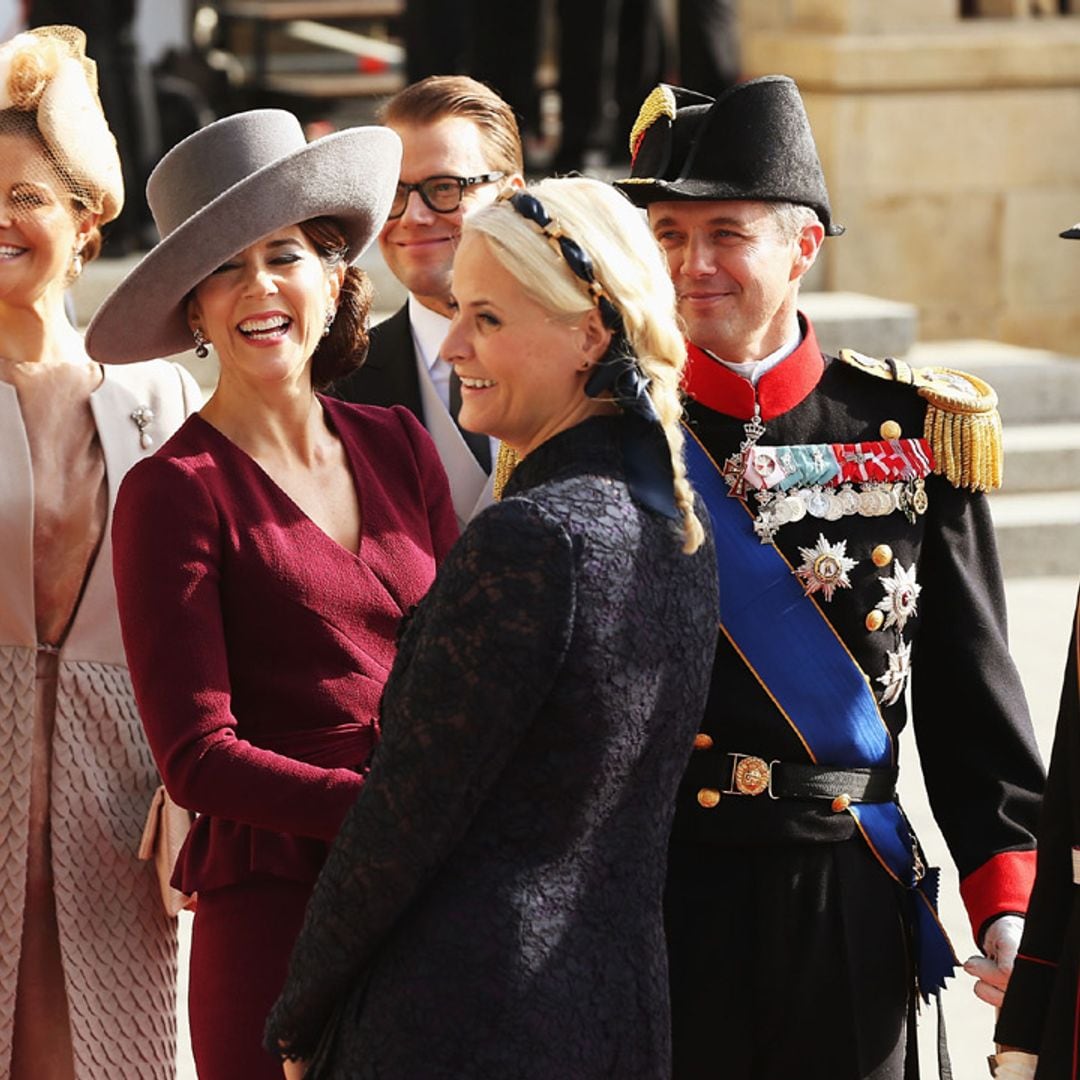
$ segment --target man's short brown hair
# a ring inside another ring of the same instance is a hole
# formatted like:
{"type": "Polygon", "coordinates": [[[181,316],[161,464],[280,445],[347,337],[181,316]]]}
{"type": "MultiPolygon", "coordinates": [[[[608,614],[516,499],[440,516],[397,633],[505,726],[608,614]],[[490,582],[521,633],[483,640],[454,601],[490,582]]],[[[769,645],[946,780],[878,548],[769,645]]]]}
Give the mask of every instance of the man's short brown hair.
{"type": "Polygon", "coordinates": [[[479,129],[491,158],[490,165],[508,175],[523,173],[523,152],[518,124],[510,105],[483,83],[468,76],[431,76],[406,87],[388,101],[379,111],[379,120],[388,125],[431,124],[448,117],[460,117],[470,121],[479,129]]]}

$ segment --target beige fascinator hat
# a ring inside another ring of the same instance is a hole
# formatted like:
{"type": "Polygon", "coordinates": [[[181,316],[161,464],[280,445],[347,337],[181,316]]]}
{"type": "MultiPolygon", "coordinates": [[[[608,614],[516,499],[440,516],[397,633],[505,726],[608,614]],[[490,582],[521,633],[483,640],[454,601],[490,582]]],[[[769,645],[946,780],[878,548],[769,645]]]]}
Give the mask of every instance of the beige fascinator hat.
{"type": "Polygon", "coordinates": [[[72,26],[47,26],[21,33],[0,46],[0,115],[0,135],[12,130],[11,120],[20,112],[33,119],[55,167],[77,197],[105,223],[116,218],[123,206],[124,196],[120,158],[99,99],[96,63],[85,55],[85,33],[72,26]]]}
{"type": "Polygon", "coordinates": [[[388,128],[375,126],[345,129],[308,143],[297,117],[284,110],[261,108],[220,119],[181,141],[162,158],[148,179],[147,199],[162,239],[104,301],[86,331],[85,344],[90,357],[103,362],[122,363],[172,355],[193,346],[184,303],[189,292],[229,258],[277,230],[317,217],[335,218],[347,236],[347,259],[354,262],[370,244],[387,218],[398,179],[402,151],[399,136],[388,128]]]}

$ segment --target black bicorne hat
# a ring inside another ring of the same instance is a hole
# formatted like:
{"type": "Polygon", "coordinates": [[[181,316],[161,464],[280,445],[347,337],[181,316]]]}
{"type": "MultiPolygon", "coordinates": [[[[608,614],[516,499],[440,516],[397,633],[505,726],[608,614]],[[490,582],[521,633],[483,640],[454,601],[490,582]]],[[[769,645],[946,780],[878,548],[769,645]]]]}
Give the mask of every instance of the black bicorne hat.
{"type": "Polygon", "coordinates": [[[1072,239],[1080,239],[1080,221],[1078,223],[1058,234],[1061,238],[1072,239]]]}
{"type": "Polygon", "coordinates": [[[661,84],[645,100],[631,134],[631,177],[613,182],[636,206],[647,207],[651,202],[674,200],[740,200],[788,202],[808,206],[816,212],[829,236],[841,235],[845,228],[833,222],[824,177],[801,96],[795,83],[787,76],[767,76],[733,86],[715,99],[692,90],[661,84]]]}

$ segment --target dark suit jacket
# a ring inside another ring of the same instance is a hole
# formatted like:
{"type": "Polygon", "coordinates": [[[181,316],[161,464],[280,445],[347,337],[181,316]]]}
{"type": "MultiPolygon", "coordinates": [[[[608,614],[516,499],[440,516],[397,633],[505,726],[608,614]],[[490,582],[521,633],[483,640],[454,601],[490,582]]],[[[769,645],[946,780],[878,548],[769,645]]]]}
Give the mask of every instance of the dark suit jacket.
{"type": "Polygon", "coordinates": [[[393,316],[372,328],[367,356],[362,366],[336,382],[326,391],[329,395],[352,403],[377,405],[387,407],[397,404],[405,405],[421,422],[425,423],[421,399],[414,344],[408,316],[407,302],[393,316]]]}

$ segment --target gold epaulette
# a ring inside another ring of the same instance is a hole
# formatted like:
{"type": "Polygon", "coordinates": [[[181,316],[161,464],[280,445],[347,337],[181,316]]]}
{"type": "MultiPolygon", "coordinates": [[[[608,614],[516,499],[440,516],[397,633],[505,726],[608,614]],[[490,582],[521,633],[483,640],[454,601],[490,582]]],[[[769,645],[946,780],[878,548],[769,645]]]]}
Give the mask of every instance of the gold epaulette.
{"type": "Polygon", "coordinates": [[[924,434],[935,456],[934,472],[945,476],[954,486],[986,491],[1000,487],[1003,473],[1003,458],[1000,416],[997,409],[997,395],[991,386],[974,375],[945,367],[913,368],[902,361],[872,358],[848,349],[842,349],[839,354],[842,361],[875,376],[915,386],[918,392],[928,403],[924,425],[924,434]]]}
{"type": "Polygon", "coordinates": [[[503,491],[520,459],[516,452],[504,443],[500,441],[494,468],[493,496],[496,501],[500,499],[503,491]]]}

